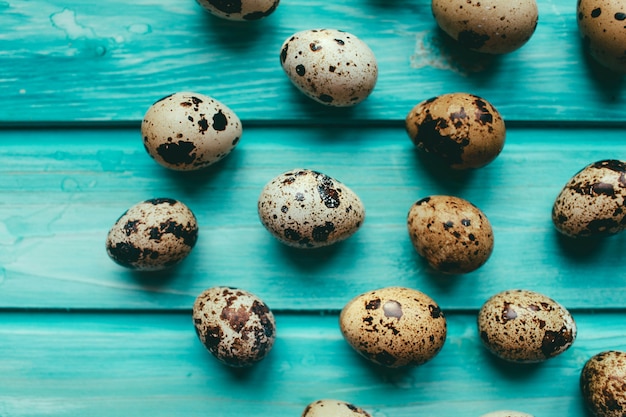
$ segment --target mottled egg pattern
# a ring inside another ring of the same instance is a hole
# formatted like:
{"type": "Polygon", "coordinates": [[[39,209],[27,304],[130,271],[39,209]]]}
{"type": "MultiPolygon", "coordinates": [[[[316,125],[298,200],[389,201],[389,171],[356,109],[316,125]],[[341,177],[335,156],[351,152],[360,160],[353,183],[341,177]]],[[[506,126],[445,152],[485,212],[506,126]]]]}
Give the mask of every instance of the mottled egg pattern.
{"type": "Polygon", "coordinates": [[[533,415],[521,412],[508,410],[497,410],[499,411],[494,411],[483,415],[480,417],[534,417],[533,415]]]}
{"type": "Polygon", "coordinates": [[[580,387],[583,398],[588,408],[595,417],[622,417],[626,415],[626,352],[612,350],[608,350],[597,354],[590,358],[585,364],[581,372],[580,379],[580,387]]]}
{"type": "Polygon", "coordinates": [[[295,169],[277,176],[264,186],[258,201],[258,215],[263,225],[278,239],[287,245],[302,248],[315,248],[329,245],[348,238],[359,229],[365,219],[365,208],[356,193],[342,183],[320,172],[304,169],[295,169]]]}
{"type": "Polygon", "coordinates": [[[279,0],[196,0],[202,7],[214,15],[228,20],[241,21],[259,20],[270,15],[275,11],[279,4],[279,0]]]}
{"type": "Polygon", "coordinates": [[[159,270],[172,266],[187,257],[196,243],[198,234],[198,226],[195,216],[187,206],[177,200],[166,198],[157,198],[138,203],[126,211],[116,222],[109,231],[106,241],[106,249],[109,256],[117,263],[128,268],[140,270],[159,270]]]}
{"type": "Polygon", "coordinates": [[[503,149],[506,133],[505,123],[499,112],[490,103],[478,96],[466,93],[450,93],[431,98],[416,105],[407,115],[405,121],[406,130],[413,143],[421,150],[442,163],[454,169],[478,168],[488,164],[496,158],[503,149]]]}
{"type": "Polygon", "coordinates": [[[205,347],[221,362],[231,367],[245,367],[250,366],[266,357],[274,345],[276,334],[276,326],[273,314],[266,304],[254,294],[240,289],[220,286],[207,289],[198,296],[193,306],[193,321],[197,335],[205,347]]]}
{"type": "Polygon", "coordinates": [[[601,64],[614,71],[626,74],[626,3],[622,0],[578,0],[577,4],[578,18],[578,28],[590,55],[601,64]]]}
{"type": "Polygon", "coordinates": [[[439,26],[463,47],[483,53],[498,54],[509,53],[518,49],[528,42],[535,31],[538,21],[538,8],[535,0],[432,0],[432,12],[439,26]]]}
{"type": "Polygon", "coordinates": [[[603,160],[588,165],[571,178],[558,195],[554,203],[552,211],[552,220],[557,230],[570,237],[583,237],[611,235],[623,231],[626,227],[626,210],[625,206],[626,188],[626,162],[615,160],[603,160]]]}
{"type": "Polygon", "coordinates": [[[370,414],[361,408],[347,402],[336,400],[326,399],[316,401],[307,405],[301,416],[302,417],[371,417],[370,414]]]}
{"type": "Polygon", "coordinates": [[[443,346],[446,339],[447,325],[443,312],[432,298],[419,291],[402,287],[388,287],[375,290],[359,295],[346,304],[340,315],[340,328],[345,339],[357,352],[374,363],[391,368],[423,364],[436,356],[443,346]]]}
{"type": "Polygon", "coordinates": [[[413,204],[409,211],[407,218],[407,225],[410,238],[415,249],[434,269],[446,273],[467,273],[475,270],[484,264],[489,258],[493,250],[494,242],[494,237],[491,225],[485,214],[479,209],[468,201],[454,196],[435,195],[421,199],[413,204]]]}
{"type": "Polygon", "coordinates": [[[574,319],[567,309],[552,299],[542,294],[527,290],[508,290],[495,295],[485,302],[479,311],[478,320],[478,330],[484,346],[498,357],[509,361],[527,363],[540,362],[558,355],[568,349],[574,342],[577,330],[574,319]]]}
{"type": "Polygon", "coordinates": [[[352,34],[338,30],[330,29],[314,29],[298,32],[284,42],[281,49],[280,60],[282,67],[293,84],[306,95],[318,102],[326,105],[342,107],[354,105],[361,102],[368,97],[375,87],[378,75],[377,63],[373,52],[364,42],[352,34]]]}
{"type": "Polygon", "coordinates": [[[201,94],[189,92],[179,92],[163,98],[152,105],[145,114],[142,122],[141,129],[145,148],[149,155],[166,168],[183,171],[200,169],[208,166],[220,160],[230,153],[240,140],[242,133],[242,125],[236,114],[226,106],[213,98],[201,94]]]}

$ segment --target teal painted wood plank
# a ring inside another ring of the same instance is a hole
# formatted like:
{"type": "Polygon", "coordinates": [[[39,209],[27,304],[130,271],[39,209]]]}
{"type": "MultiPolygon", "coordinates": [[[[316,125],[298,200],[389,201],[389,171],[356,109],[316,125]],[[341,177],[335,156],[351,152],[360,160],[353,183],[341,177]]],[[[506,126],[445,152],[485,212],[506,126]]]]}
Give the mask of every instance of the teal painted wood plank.
{"type": "Polygon", "coordinates": [[[560,356],[538,365],[512,365],[495,359],[482,346],[476,331],[474,314],[448,314],[448,339],[439,355],[422,367],[389,371],[371,365],[357,355],[342,339],[335,315],[319,316],[277,315],[277,341],[269,356],[251,369],[239,371],[225,368],[208,353],[196,338],[188,311],[175,314],[4,313],[0,313],[0,374],[0,415],[16,417],[31,416],[93,416],[146,415],[157,416],[186,415],[216,415],[299,416],[307,403],[323,398],[335,398],[359,404],[376,416],[477,416],[495,409],[520,409],[539,416],[587,417],[578,390],[578,375],[585,361],[594,354],[607,349],[626,349],[626,315],[605,313],[575,313],[580,334],[573,346],[560,356]]]}
{"type": "Polygon", "coordinates": [[[0,3],[0,24],[7,29],[1,34],[0,75],[0,123],[63,122],[81,120],[140,120],[150,104],[164,95],[183,90],[192,90],[214,96],[231,107],[245,120],[401,120],[418,101],[443,93],[465,91],[480,95],[490,101],[510,120],[608,121],[624,123],[625,89],[622,77],[607,73],[588,60],[583,52],[576,25],[575,4],[567,0],[539,1],[540,24],[529,43],[514,53],[496,58],[467,53],[448,40],[438,29],[431,14],[429,0],[383,2],[350,0],[331,2],[301,0],[283,1],[275,13],[263,21],[247,25],[223,21],[206,14],[194,0],[157,2],[145,0],[130,3],[117,0],[93,3],[73,0],[33,1],[9,1],[0,3]],[[293,88],[280,68],[278,56],[282,42],[297,31],[317,27],[334,27],[352,32],[368,43],[378,57],[380,72],[379,82],[372,96],[356,109],[340,111],[323,107],[308,100],[293,88]]]}
{"type": "Polygon", "coordinates": [[[550,129],[511,127],[503,153],[491,165],[471,173],[449,174],[420,160],[401,125],[385,125],[348,128],[247,126],[239,146],[225,160],[203,173],[177,173],[165,170],[152,161],[145,152],[137,129],[4,130],[0,159],[0,307],[15,308],[162,309],[188,309],[199,292],[213,285],[233,285],[257,293],[273,308],[283,310],[337,310],[358,293],[394,284],[417,288],[431,295],[445,309],[477,309],[492,293],[511,288],[526,288],[544,292],[571,308],[623,308],[626,295],[624,236],[614,236],[593,247],[558,237],[549,217],[553,200],[570,176],[590,162],[606,158],[624,158],[626,151],[622,129],[550,129]],[[275,175],[298,166],[317,169],[343,181],[362,197],[367,213],[365,224],[352,238],[336,246],[316,251],[301,251],[285,247],[273,239],[257,219],[256,202],[262,186],[275,175]],[[490,260],[479,271],[463,276],[441,276],[428,267],[412,248],[405,225],[406,214],[414,201],[431,194],[450,194],[469,199],[485,212],[494,226],[495,250],[490,260]],[[190,257],[174,270],[158,274],[139,274],[115,265],[107,256],[103,245],[108,229],[129,206],[144,199],[166,196],[186,202],[197,215],[200,225],[200,238],[190,257]]]}

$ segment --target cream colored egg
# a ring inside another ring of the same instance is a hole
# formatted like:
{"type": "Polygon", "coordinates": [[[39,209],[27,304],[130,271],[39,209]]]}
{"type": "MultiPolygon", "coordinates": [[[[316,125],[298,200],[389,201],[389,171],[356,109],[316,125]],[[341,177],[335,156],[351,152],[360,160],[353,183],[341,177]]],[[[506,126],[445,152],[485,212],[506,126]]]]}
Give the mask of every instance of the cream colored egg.
{"type": "Polygon", "coordinates": [[[371,417],[371,415],[363,409],[352,404],[343,401],[328,399],[323,399],[308,404],[300,417],[371,417]]]}
{"type": "Polygon", "coordinates": [[[585,364],[581,372],[580,379],[580,387],[583,398],[590,412],[596,417],[622,417],[626,415],[626,352],[613,350],[598,353],[589,359],[585,364]]]}
{"type": "Polygon", "coordinates": [[[607,68],[620,73],[626,73],[626,3],[622,0],[578,0],[577,5],[579,31],[591,56],[607,68]]]}
{"type": "Polygon", "coordinates": [[[238,21],[249,21],[258,20],[267,17],[275,11],[279,4],[279,0],[196,0],[205,10],[218,17],[229,20],[238,21]]]}

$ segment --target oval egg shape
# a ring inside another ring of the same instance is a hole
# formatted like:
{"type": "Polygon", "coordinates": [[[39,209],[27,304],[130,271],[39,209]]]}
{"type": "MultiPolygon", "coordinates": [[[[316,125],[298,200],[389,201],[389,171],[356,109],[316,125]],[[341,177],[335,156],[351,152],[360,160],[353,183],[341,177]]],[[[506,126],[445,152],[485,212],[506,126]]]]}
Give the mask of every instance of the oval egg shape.
{"type": "Polygon", "coordinates": [[[328,399],[323,399],[308,404],[300,417],[371,417],[371,415],[363,409],[352,404],[343,401],[328,399]]]}
{"type": "Polygon", "coordinates": [[[577,0],[578,29],[588,52],[597,62],[613,71],[620,73],[626,73],[626,3],[622,0],[577,0]]]}
{"type": "Polygon", "coordinates": [[[587,407],[594,417],[623,417],[626,413],[626,352],[614,350],[608,350],[596,354],[587,360],[581,372],[580,379],[580,387],[582,396],[587,407]]]}
{"type": "Polygon", "coordinates": [[[240,21],[250,21],[259,20],[268,16],[275,11],[279,4],[279,0],[230,0],[226,1],[222,0],[197,0],[198,3],[207,11],[216,16],[227,20],[240,21]]]}

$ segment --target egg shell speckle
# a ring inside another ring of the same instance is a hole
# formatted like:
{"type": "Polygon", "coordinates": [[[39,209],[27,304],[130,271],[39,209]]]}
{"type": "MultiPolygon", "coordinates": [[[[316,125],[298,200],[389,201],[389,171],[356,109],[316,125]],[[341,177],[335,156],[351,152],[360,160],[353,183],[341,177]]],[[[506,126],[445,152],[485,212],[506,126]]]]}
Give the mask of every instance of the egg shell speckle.
{"type": "Polygon", "coordinates": [[[534,417],[533,415],[521,412],[516,411],[504,410],[497,410],[499,411],[494,411],[483,415],[480,417],[534,417]]]}
{"type": "Polygon", "coordinates": [[[139,203],[128,209],[115,223],[109,231],[106,240],[106,249],[108,254],[116,263],[129,268],[139,270],[161,270],[175,265],[187,257],[196,243],[198,235],[198,227],[196,218],[189,208],[181,202],[167,198],[156,198],[139,203]]]}
{"type": "Polygon", "coordinates": [[[484,303],[479,312],[478,319],[478,331],[484,346],[495,355],[505,360],[513,362],[528,363],[540,362],[558,355],[568,349],[573,343],[576,337],[577,329],[574,319],[567,309],[554,300],[540,293],[527,290],[507,290],[493,296],[484,303]]]}
{"type": "Polygon", "coordinates": [[[407,218],[407,227],[412,244],[419,254],[436,270],[446,273],[467,273],[475,270],[484,264],[489,258],[493,250],[494,244],[493,230],[489,221],[484,213],[468,201],[460,198],[451,196],[436,195],[424,198],[414,203],[409,211],[407,218]]]}
{"type": "Polygon", "coordinates": [[[154,160],[163,166],[172,170],[187,171],[200,169],[213,164],[222,159],[232,151],[238,143],[242,134],[242,125],[236,114],[224,104],[208,96],[191,92],[180,92],[165,97],[154,103],[147,111],[142,121],[141,130],[145,149],[154,160]]]}
{"type": "Polygon", "coordinates": [[[205,347],[221,362],[232,367],[246,367],[250,366],[266,357],[274,345],[276,334],[276,327],[274,315],[266,304],[254,294],[237,288],[218,286],[206,290],[197,297],[193,306],[193,321],[198,337],[205,347]]]}
{"type": "Polygon", "coordinates": [[[340,182],[320,172],[304,169],[294,169],[277,176],[265,185],[258,200],[258,215],[263,225],[280,241],[290,246],[301,248],[315,248],[330,245],[348,238],[359,229],[365,219],[365,209],[359,197],[349,188],[340,182]]]}
{"type": "Polygon", "coordinates": [[[623,417],[626,413],[626,352],[612,350],[608,350],[597,354],[590,358],[585,364],[581,372],[580,379],[580,387],[583,398],[588,408],[595,417],[623,417]]]}
{"type": "Polygon", "coordinates": [[[279,4],[279,0],[196,0],[205,10],[218,17],[229,20],[238,21],[249,21],[258,20],[267,17],[275,11],[279,4]]]}
{"type": "Polygon", "coordinates": [[[439,26],[462,46],[469,49],[484,53],[497,54],[509,53],[518,49],[528,42],[535,31],[538,21],[538,8],[535,0],[432,0],[432,12],[439,26]]]}
{"type": "Polygon", "coordinates": [[[374,363],[391,368],[423,364],[436,356],[443,346],[447,336],[447,323],[443,313],[435,301],[420,291],[403,287],[388,287],[375,290],[359,295],[347,303],[340,313],[340,327],[345,340],[361,355],[374,363]]]}
{"type": "Polygon", "coordinates": [[[577,4],[578,20],[578,29],[591,56],[599,63],[612,70],[621,73],[626,73],[626,3],[622,0],[579,0],[577,4]]]}
{"type": "Polygon", "coordinates": [[[608,236],[623,231],[626,227],[626,209],[625,205],[626,193],[626,162],[615,160],[603,160],[588,165],[571,178],[558,195],[554,203],[552,211],[552,219],[556,229],[567,236],[574,237],[608,236]]]}
{"type": "Polygon", "coordinates": [[[375,87],[378,75],[378,67],[374,54],[367,44],[351,33],[333,29],[314,29],[299,32],[287,39],[281,47],[280,60],[283,69],[294,85],[303,93],[314,100],[325,105],[340,107],[352,106],[361,102],[369,96],[375,87]]]}
{"type": "Polygon", "coordinates": [[[405,121],[406,130],[414,145],[442,163],[454,169],[478,168],[486,165],[495,159],[501,152],[504,146],[506,131],[504,120],[494,106],[482,98],[472,94],[464,93],[450,93],[431,98],[416,105],[407,115],[405,121]]]}
{"type": "Polygon", "coordinates": [[[343,401],[328,399],[319,400],[309,404],[302,413],[301,417],[371,417],[371,415],[363,409],[352,404],[343,401]]]}

